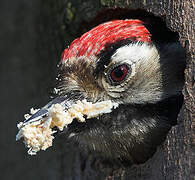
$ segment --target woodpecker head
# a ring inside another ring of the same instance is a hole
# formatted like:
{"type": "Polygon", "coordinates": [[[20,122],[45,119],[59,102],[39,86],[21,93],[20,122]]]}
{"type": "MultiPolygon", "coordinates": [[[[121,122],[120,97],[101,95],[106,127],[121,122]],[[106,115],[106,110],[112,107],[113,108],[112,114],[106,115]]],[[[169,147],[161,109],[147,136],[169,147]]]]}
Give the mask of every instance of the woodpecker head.
{"type": "Polygon", "coordinates": [[[64,97],[59,100],[54,99],[51,103],[72,103],[78,100],[86,99],[92,102],[99,102],[105,100],[110,100],[119,104],[119,107],[108,114],[104,114],[97,118],[87,119],[85,123],[74,121],[66,129],[67,138],[72,139],[78,143],[81,148],[85,148],[90,152],[94,152],[104,158],[119,162],[128,165],[143,163],[153,155],[159,145],[165,140],[166,136],[172,125],[176,124],[177,115],[182,104],[181,92],[183,84],[183,73],[185,65],[185,61],[184,52],[178,42],[160,43],[153,41],[153,36],[143,21],[136,19],[127,19],[125,20],[112,20],[99,25],[84,34],[79,38],[75,39],[68,48],[64,50],[60,64],[60,70],[58,78],[59,84],[56,90],[58,97],[64,97]]]}

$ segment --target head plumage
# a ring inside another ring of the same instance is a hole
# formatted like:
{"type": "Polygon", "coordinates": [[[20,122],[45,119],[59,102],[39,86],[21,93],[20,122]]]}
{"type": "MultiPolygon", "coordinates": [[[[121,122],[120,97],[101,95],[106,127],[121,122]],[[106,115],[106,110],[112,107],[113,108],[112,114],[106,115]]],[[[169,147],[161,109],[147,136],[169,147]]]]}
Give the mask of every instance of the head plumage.
{"type": "Polygon", "coordinates": [[[143,24],[144,24],[142,21],[138,20],[113,20],[99,25],[89,31],[85,33],[79,38],[75,39],[68,48],[65,49],[62,55],[62,61],[69,59],[73,57],[78,57],[83,56],[87,57],[91,56],[95,56],[101,51],[105,49],[105,47],[111,44],[122,40],[127,39],[134,41],[149,42],[151,42],[151,35],[150,33],[143,24]]]}

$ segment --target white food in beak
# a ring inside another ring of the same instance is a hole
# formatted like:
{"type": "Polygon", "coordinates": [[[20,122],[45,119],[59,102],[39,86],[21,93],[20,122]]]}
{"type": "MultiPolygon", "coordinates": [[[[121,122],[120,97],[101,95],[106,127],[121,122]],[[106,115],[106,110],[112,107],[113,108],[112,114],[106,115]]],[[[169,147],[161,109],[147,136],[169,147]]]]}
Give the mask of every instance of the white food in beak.
{"type": "MultiPolygon", "coordinates": [[[[72,123],[73,119],[77,119],[80,122],[85,122],[84,114],[87,118],[89,118],[96,117],[100,115],[106,113],[110,113],[114,107],[114,109],[118,107],[118,103],[112,103],[110,100],[106,101],[98,102],[93,104],[92,102],[88,102],[85,100],[81,100],[83,101],[77,101],[77,103],[73,104],[68,110],[64,111],[64,107],[60,104],[56,104],[52,105],[50,109],[47,111],[49,112],[47,117],[43,118],[38,121],[35,121],[23,126],[23,122],[20,122],[17,126],[19,130],[19,131],[16,137],[16,141],[23,137],[24,138],[24,142],[29,149],[27,154],[34,155],[39,151],[41,150],[45,150],[49,147],[53,145],[52,144],[54,138],[53,134],[57,131],[52,131],[52,128],[57,127],[62,132],[63,128],[72,123]]],[[[36,111],[31,110],[31,115],[25,115],[26,118],[28,118],[37,111],[35,110],[36,111]]]]}

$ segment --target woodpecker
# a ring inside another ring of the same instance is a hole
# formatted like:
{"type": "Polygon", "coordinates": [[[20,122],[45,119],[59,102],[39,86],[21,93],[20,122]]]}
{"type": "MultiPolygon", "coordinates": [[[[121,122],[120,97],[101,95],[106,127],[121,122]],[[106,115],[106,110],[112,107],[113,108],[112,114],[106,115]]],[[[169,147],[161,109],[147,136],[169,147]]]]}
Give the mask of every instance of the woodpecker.
{"type": "MultiPolygon", "coordinates": [[[[158,146],[162,144],[165,139],[167,134],[171,127],[177,123],[177,116],[182,105],[183,99],[181,92],[183,85],[183,74],[185,66],[185,54],[183,49],[179,43],[175,40],[170,40],[159,38],[167,36],[163,34],[153,35],[149,24],[143,20],[137,19],[113,19],[98,25],[82,35],[71,43],[69,47],[65,49],[62,55],[59,70],[58,85],[55,89],[58,97],[50,102],[50,105],[55,103],[70,104],[79,100],[86,99],[91,102],[100,102],[106,100],[110,100],[119,104],[119,107],[115,109],[110,113],[101,115],[97,118],[86,119],[85,124],[74,120],[66,129],[67,138],[77,142],[81,149],[87,149],[87,152],[93,153],[99,156],[107,162],[115,162],[123,166],[129,166],[146,162],[155,152],[158,146]]],[[[40,109],[38,116],[43,114],[40,109]]]]}

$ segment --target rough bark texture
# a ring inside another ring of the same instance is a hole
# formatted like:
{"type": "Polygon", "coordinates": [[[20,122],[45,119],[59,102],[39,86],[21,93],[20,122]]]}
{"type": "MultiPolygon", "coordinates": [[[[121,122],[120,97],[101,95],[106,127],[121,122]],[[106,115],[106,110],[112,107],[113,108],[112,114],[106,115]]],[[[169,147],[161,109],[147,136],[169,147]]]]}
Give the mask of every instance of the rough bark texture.
{"type": "Polygon", "coordinates": [[[185,47],[187,54],[187,67],[185,73],[186,80],[184,90],[185,103],[178,118],[178,125],[171,130],[164,145],[160,148],[153,158],[143,165],[124,170],[120,170],[114,173],[112,179],[123,179],[140,180],[144,179],[153,180],[173,180],[188,180],[195,179],[195,75],[195,4],[194,0],[179,0],[175,1],[165,0],[100,0],[69,0],[27,1],[14,2],[3,0],[0,9],[2,14],[1,19],[1,43],[0,50],[2,63],[0,67],[1,93],[1,134],[0,138],[1,146],[1,162],[0,166],[1,172],[1,179],[11,180],[12,179],[45,180],[64,180],[74,179],[79,180],[102,180],[111,178],[104,174],[91,170],[89,161],[83,168],[83,160],[78,151],[77,146],[66,143],[63,137],[58,137],[55,142],[53,147],[44,152],[39,153],[36,157],[32,157],[28,156],[22,143],[16,143],[14,138],[17,131],[16,126],[16,122],[23,120],[23,114],[27,112],[30,107],[38,107],[44,105],[48,100],[48,93],[54,79],[56,71],[55,66],[59,60],[61,52],[69,43],[73,39],[81,33],[79,28],[82,22],[91,19],[96,13],[100,9],[104,7],[118,7],[141,8],[165,18],[168,27],[179,33],[181,44],[185,47]]]}

